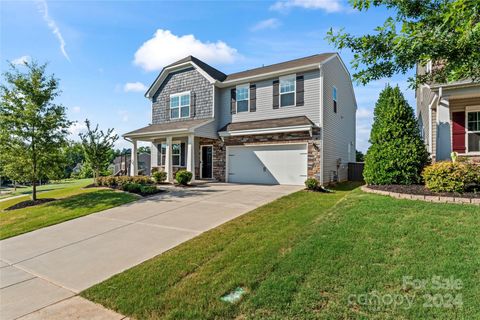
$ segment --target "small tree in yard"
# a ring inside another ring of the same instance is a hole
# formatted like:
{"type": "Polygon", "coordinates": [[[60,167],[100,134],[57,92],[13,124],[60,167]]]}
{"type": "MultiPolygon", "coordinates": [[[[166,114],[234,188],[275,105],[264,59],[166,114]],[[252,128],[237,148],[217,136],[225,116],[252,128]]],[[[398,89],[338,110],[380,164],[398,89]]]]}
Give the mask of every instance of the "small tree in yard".
{"type": "Polygon", "coordinates": [[[100,175],[100,172],[104,171],[108,166],[111,160],[111,151],[119,136],[113,133],[114,129],[112,128],[108,129],[106,133],[101,130],[99,130],[98,125],[93,130],[90,126],[90,122],[87,118],[85,122],[88,132],[79,134],[85,155],[86,165],[90,166],[93,172],[94,183],[97,184],[97,179],[100,175]]]}
{"type": "Polygon", "coordinates": [[[391,184],[416,184],[421,182],[421,173],[424,167],[429,161],[429,156],[420,134],[413,110],[408,104],[403,95],[398,87],[393,88],[388,86],[381,92],[375,107],[374,114],[374,121],[370,137],[370,141],[371,145],[365,157],[364,179],[367,183],[380,185],[391,184]]]}
{"type": "Polygon", "coordinates": [[[39,65],[35,62],[25,63],[26,73],[22,72],[11,64],[11,71],[4,73],[5,83],[0,86],[1,101],[0,106],[0,155],[2,159],[4,173],[12,179],[19,181],[30,182],[32,186],[32,201],[37,200],[36,183],[41,179],[58,177],[58,173],[63,163],[62,149],[65,145],[69,127],[72,123],[66,119],[65,107],[54,104],[54,100],[59,94],[59,81],[53,77],[46,74],[46,65],[39,65]]]}

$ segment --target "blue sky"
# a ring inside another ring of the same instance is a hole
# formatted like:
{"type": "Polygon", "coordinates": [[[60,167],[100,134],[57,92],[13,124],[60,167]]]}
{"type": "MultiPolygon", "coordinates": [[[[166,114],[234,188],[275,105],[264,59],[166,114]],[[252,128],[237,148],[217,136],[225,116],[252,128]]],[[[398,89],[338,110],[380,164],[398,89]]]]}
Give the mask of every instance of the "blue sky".
{"type": "MultiPolygon", "coordinates": [[[[150,123],[151,107],[149,102],[143,95],[162,67],[189,54],[193,54],[226,73],[234,72],[323,52],[338,51],[324,39],[330,27],[337,29],[342,28],[356,34],[370,32],[378,25],[382,24],[388,13],[383,8],[360,13],[352,11],[344,0],[283,0],[279,1],[95,1],[0,1],[0,67],[4,72],[8,66],[7,60],[19,63],[27,58],[49,63],[48,70],[61,80],[62,95],[57,100],[67,107],[69,118],[78,122],[71,130],[74,139],[83,128],[83,121],[87,118],[102,128],[113,127],[119,135],[150,123]]],[[[354,85],[359,108],[357,118],[357,148],[363,151],[367,149],[373,108],[379,92],[387,82],[400,85],[412,105],[414,101],[414,91],[407,90],[406,75],[400,75],[393,78],[374,82],[365,87],[354,85]]],[[[345,50],[339,52],[350,70],[351,52],[345,50]]],[[[129,147],[129,143],[120,139],[117,147],[129,147]]]]}

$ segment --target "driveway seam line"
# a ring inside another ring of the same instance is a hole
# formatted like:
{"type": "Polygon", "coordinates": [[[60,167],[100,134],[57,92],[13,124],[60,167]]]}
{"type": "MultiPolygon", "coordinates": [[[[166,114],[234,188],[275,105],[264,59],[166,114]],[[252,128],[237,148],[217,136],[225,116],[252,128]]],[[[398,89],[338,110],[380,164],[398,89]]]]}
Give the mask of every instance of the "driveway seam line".
{"type": "Polygon", "coordinates": [[[45,281],[57,287],[68,291],[74,294],[74,295],[78,294],[76,291],[70,288],[69,288],[57,283],[54,281],[50,279],[38,274],[30,269],[20,265],[14,267],[18,267],[17,268],[32,275],[35,277],[29,280],[32,280],[36,278],[45,281]]]}
{"type": "MultiPolygon", "coordinates": [[[[46,308],[62,302],[66,300],[70,299],[76,296],[78,296],[78,294],[75,294],[75,295],[68,297],[62,299],[47,305],[35,310],[22,315],[16,318],[13,319],[16,320],[29,315],[37,312],[46,308]]],[[[109,308],[108,310],[110,310],[109,308]]]]}
{"type": "MultiPolygon", "coordinates": [[[[28,272],[26,272],[32,276],[32,278],[25,279],[21,281],[17,282],[13,284],[8,285],[4,287],[1,287],[0,290],[1,290],[17,285],[34,279],[37,278],[36,276],[28,272]]],[[[26,271],[24,270],[23,270],[21,271],[26,271]]]]}
{"type": "MultiPolygon", "coordinates": [[[[131,222],[125,224],[111,229],[95,235],[67,244],[63,246],[58,247],[42,253],[28,258],[23,260],[21,260],[11,264],[16,266],[16,265],[39,257],[58,250],[92,239],[106,234],[115,231],[119,230],[123,228],[143,221],[177,209],[186,207],[193,204],[198,203],[204,200],[205,199],[194,201],[183,206],[180,206],[163,212],[158,214],[156,214],[131,222]]],[[[230,193],[238,190],[232,190],[230,191],[226,191],[225,194],[230,193]]],[[[211,195],[206,198],[214,197],[216,195],[211,195]]]]}

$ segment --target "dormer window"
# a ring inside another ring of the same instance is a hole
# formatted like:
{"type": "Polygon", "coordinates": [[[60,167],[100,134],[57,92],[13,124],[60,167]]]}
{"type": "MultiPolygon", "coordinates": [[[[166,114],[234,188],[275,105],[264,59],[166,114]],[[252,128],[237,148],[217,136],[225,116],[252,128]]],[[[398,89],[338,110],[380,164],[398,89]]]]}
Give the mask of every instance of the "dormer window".
{"type": "Polygon", "coordinates": [[[184,93],[175,94],[170,96],[170,118],[172,119],[185,118],[189,118],[190,116],[190,92],[182,92],[184,93]]]}
{"type": "Polygon", "coordinates": [[[241,112],[245,112],[249,111],[249,85],[247,84],[245,85],[241,85],[236,87],[236,102],[237,106],[236,107],[236,111],[237,113],[241,112]]]}
{"type": "Polygon", "coordinates": [[[295,97],[296,83],[296,79],[295,75],[287,75],[289,76],[280,77],[280,106],[282,107],[295,106],[295,97]]]}

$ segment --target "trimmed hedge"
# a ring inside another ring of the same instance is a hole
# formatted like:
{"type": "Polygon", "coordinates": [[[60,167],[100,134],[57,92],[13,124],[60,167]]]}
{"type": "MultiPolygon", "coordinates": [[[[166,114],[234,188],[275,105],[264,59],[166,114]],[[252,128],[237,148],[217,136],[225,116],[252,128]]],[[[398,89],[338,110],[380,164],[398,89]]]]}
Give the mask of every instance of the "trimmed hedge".
{"type": "Polygon", "coordinates": [[[182,185],[187,185],[191,180],[193,176],[193,173],[183,169],[176,172],[175,178],[178,183],[182,185]]]}
{"type": "Polygon", "coordinates": [[[167,178],[167,173],[164,171],[156,171],[152,173],[152,177],[156,183],[160,183],[165,181],[167,178]]]}
{"type": "Polygon", "coordinates": [[[104,177],[98,177],[97,179],[97,183],[99,186],[114,187],[121,187],[125,184],[130,183],[134,183],[144,185],[148,184],[152,184],[153,182],[150,177],[146,176],[108,176],[104,177]]]}
{"type": "Polygon", "coordinates": [[[480,187],[480,165],[476,165],[472,163],[461,161],[452,162],[448,161],[444,161],[440,162],[437,162],[425,168],[422,175],[424,179],[426,188],[434,192],[451,192],[464,193],[468,188],[477,186],[480,187]]]}
{"type": "Polygon", "coordinates": [[[317,179],[313,178],[309,178],[305,181],[305,185],[308,190],[317,190],[319,186],[319,181],[317,179]]]}

